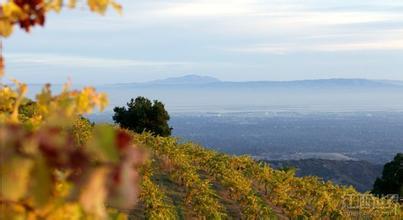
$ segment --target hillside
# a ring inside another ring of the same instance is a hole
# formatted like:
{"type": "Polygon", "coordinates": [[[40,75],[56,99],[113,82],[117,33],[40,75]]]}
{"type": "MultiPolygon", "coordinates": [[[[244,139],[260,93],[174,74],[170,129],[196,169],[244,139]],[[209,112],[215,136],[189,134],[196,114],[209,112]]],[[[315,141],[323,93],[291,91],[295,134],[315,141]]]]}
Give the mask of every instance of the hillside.
{"type": "Polygon", "coordinates": [[[344,160],[335,160],[313,159],[303,159],[301,160],[293,160],[271,161],[265,161],[275,168],[296,167],[296,176],[317,176],[322,178],[327,181],[328,180],[341,185],[351,185],[359,191],[363,192],[372,190],[373,184],[376,178],[382,174],[382,165],[373,164],[366,161],[344,160]]]}
{"type": "MultiPolygon", "coordinates": [[[[219,219],[223,218],[236,219],[242,218],[247,219],[284,219],[301,217],[310,218],[352,218],[358,213],[348,209],[350,201],[345,198],[358,198],[362,195],[352,188],[338,186],[330,182],[326,182],[314,177],[296,177],[293,171],[275,170],[266,165],[255,161],[247,156],[232,156],[206,149],[193,143],[182,143],[173,138],[154,137],[149,134],[132,134],[136,143],[146,147],[150,152],[151,159],[143,169],[143,179],[140,197],[140,203],[130,212],[133,219],[145,219],[162,217],[166,218],[195,219],[203,217],[210,219],[219,219]]],[[[386,202],[381,209],[374,207],[370,209],[362,207],[359,212],[361,217],[374,218],[387,215],[391,218],[395,215],[385,209],[386,202]]],[[[369,195],[366,195],[370,199],[379,200],[369,195]]],[[[383,203],[388,201],[379,199],[383,203]]]]}

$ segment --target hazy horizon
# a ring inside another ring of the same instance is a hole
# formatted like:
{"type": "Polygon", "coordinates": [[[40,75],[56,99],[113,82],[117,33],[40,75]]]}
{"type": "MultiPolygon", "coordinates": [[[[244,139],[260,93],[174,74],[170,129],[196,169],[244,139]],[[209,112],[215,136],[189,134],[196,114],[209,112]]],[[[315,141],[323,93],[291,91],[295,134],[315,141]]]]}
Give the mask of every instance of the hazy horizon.
{"type": "MultiPolygon", "coordinates": [[[[303,79],[299,79],[277,80],[272,80],[268,79],[260,80],[227,80],[216,77],[212,75],[190,74],[185,74],[183,75],[171,75],[173,76],[167,75],[166,77],[140,81],[133,81],[117,82],[107,83],[109,82],[90,84],[90,85],[99,86],[118,84],[129,84],[134,83],[132,84],[140,83],[138,84],[147,83],[152,83],[160,81],[163,81],[171,79],[180,79],[185,78],[190,76],[201,77],[206,77],[214,79],[220,82],[233,82],[237,83],[260,82],[292,82],[311,81],[315,81],[338,80],[361,80],[366,81],[364,80],[379,82],[386,81],[394,81],[403,83],[403,78],[402,80],[398,80],[379,78],[369,79],[371,78],[336,78],[338,77],[330,78],[323,78],[309,79],[311,78],[303,79]]],[[[75,80],[69,77],[64,82],[52,83],[53,85],[62,85],[70,81],[73,83],[73,86],[80,86],[89,85],[88,83],[83,82],[79,83],[75,83],[75,80]]],[[[47,81],[41,82],[31,82],[23,81],[30,85],[42,85],[46,83],[50,83],[52,82],[47,81]]],[[[7,79],[7,76],[4,82],[12,84],[11,77],[7,79]]]]}

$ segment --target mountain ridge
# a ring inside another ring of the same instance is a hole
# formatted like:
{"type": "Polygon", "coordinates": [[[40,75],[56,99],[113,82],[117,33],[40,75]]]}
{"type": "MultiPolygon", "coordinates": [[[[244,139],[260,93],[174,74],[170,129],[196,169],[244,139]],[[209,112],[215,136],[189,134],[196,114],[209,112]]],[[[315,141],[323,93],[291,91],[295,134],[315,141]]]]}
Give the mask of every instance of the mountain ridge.
{"type": "Polygon", "coordinates": [[[297,87],[369,87],[380,87],[403,88],[403,81],[393,80],[377,80],[358,78],[340,78],[318,79],[295,80],[281,81],[262,80],[260,81],[229,81],[221,80],[217,78],[209,76],[191,74],[177,77],[172,77],[144,82],[121,83],[107,84],[105,85],[114,86],[128,86],[132,85],[141,86],[182,86],[193,85],[216,86],[261,86],[282,87],[286,86],[297,87]]]}
{"type": "Polygon", "coordinates": [[[222,82],[218,79],[210,76],[204,76],[193,74],[188,74],[190,75],[186,75],[177,77],[169,77],[164,79],[154,80],[146,82],[144,83],[147,84],[200,84],[213,83],[222,82]]]}

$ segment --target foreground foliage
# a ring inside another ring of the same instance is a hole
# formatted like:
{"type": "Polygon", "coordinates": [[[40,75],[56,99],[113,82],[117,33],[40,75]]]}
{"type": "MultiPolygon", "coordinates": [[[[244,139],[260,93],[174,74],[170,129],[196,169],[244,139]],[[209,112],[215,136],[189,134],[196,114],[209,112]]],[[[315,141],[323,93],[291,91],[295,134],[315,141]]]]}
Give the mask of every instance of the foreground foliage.
{"type": "MultiPolygon", "coordinates": [[[[70,0],[66,1],[62,0],[8,0],[1,3],[0,6],[0,36],[6,37],[12,34],[14,25],[18,25],[26,31],[30,31],[31,27],[38,25],[43,26],[46,20],[47,14],[50,11],[60,12],[64,6],[68,6],[68,8],[72,9],[77,7],[77,3],[80,3],[80,1],[74,0],[70,0]]],[[[122,8],[118,3],[113,0],[87,0],[86,2],[88,7],[91,11],[103,14],[109,6],[120,12],[122,8]]]]}
{"type": "Polygon", "coordinates": [[[0,219],[79,219],[88,218],[99,219],[124,218],[125,215],[106,207],[123,208],[130,208],[136,203],[139,192],[140,177],[137,169],[144,161],[144,152],[139,148],[134,146],[129,135],[111,126],[100,125],[93,127],[84,119],[79,114],[90,113],[94,107],[104,108],[108,102],[104,94],[96,93],[95,89],[88,87],[80,91],[69,91],[67,84],[60,94],[52,95],[49,85],[45,86],[34,102],[24,98],[27,88],[25,84],[17,82],[15,88],[0,84],[0,179],[1,183],[0,194],[0,219]]]}

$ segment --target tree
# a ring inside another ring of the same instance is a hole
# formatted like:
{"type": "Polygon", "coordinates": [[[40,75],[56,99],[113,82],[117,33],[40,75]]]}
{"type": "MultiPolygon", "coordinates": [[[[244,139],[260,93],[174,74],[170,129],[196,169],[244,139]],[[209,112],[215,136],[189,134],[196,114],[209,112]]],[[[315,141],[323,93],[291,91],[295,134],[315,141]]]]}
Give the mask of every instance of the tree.
{"type": "Polygon", "coordinates": [[[382,177],[376,179],[372,192],[372,193],[377,195],[398,194],[401,198],[403,195],[403,153],[398,153],[391,162],[385,164],[383,170],[382,177]]]}
{"type": "Polygon", "coordinates": [[[121,127],[129,129],[139,133],[146,131],[152,132],[156,135],[165,136],[170,136],[172,128],[168,124],[170,117],[168,113],[164,108],[164,104],[156,100],[152,102],[148,99],[144,97],[138,97],[134,100],[133,98],[127,105],[127,109],[126,107],[114,107],[114,113],[113,120],[121,126],[121,127]]]}

